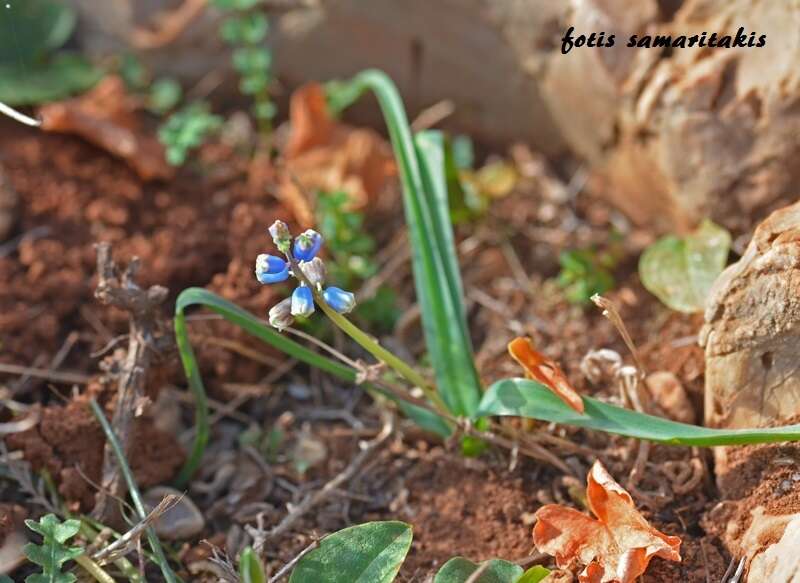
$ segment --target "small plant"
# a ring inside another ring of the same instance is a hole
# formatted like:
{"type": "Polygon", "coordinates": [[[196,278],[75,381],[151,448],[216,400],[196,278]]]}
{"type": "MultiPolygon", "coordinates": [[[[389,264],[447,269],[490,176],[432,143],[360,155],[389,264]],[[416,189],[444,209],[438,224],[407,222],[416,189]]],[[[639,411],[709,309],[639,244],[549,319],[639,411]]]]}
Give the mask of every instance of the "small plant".
{"type": "MultiPolygon", "coordinates": [[[[239,91],[253,99],[252,111],[265,145],[272,129],[271,121],[277,111],[270,96],[272,53],[263,45],[269,26],[267,17],[258,9],[263,0],[212,0],[213,5],[228,14],[220,27],[219,34],[226,43],[233,48],[232,63],[240,78],[239,91]]],[[[172,113],[159,130],[159,139],[165,147],[168,162],[176,167],[184,164],[190,151],[202,145],[209,136],[220,129],[223,119],[212,113],[209,105],[204,101],[195,101],[172,113]]],[[[181,99],[181,88],[173,81],[165,79],[155,82],[150,90],[149,105],[153,111],[165,113],[174,108],[181,99]]]]}
{"type": "Polygon", "coordinates": [[[0,101],[13,106],[38,104],[61,99],[90,88],[102,77],[102,71],[95,67],[79,54],[61,49],[73,34],[77,20],[76,12],[63,2],[52,0],[4,0],[0,5],[0,94],[0,101]]]}
{"type": "MultiPolygon", "coordinates": [[[[296,315],[310,315],[317,305],[332,322],[371,355],[409,385],[421,389],[426,399],[417,399],[381,379],[373,381],[355,361],[337,362],[281,335],[253,315],[206,290],[191,288],[183,291],[176,300],[175,333],[186,376],[197,401],[195,442],[177,482],[185,484],[199,465],[209,435],[207,398],[195,355],[190,344],[185,311],[193,304],[207,307],[253,335],[288,355],[348,382],[355,382],[371,392],[390,396],[418,424],[445,437],[451,435],[456,428],[483,430],[492,417],[513,416],[565,424],[657,442],[685,446],[715,446],[800,440],[800,424],[778,427],[728,430],[689,425],[619,407],[577,394],[584,408],[570,406],[540,381],[517,378],[500,380],[483,390],[474,363],[448,204],[444,137],[438,132],[425,132],[412,136],[400,97],[390,80],[380,71],[365,71],[350,82],[361,91],[373,90],[384,113],[403,185],[403,198],[411,248],[413,272],[427,349],[435,378],[434,382],[392,353],[342,315],[355,306],[353,295],[338,288],[324,287],[320,262],[315,256],[322,244],[322,236],[311,230],[293,240],[286,226],[278,221],[270,231],[283,258],[264,255],[257,261],[256,274],[262,283],[284,281],[292,275],[301,283],[291,296],[270,310],[270,320],[277,328],[288,326],[296,315]]],[[[462,442],[465,452],[480,450],[465,438],[462,442]]],[[[479,438],[491,438],[491,433],[478,433],[479,438]]]]}
{"type": "Polygon", "coordinates": [[[27,576],[26,583],[71,583],[77,580],[75,574],[62,572],[62,568],[65,563],[83,554],[83,549],[79,547],[70,547],[65,543],[80,531],[80,521],[72,519],[60,522],[54,514],[47,514],[38,522],[31,520],[25,520],[26,527],[42,536],[42,545],[31,543],[27,544],[24,549],[26,557],[33,563],[41,567],[41,573],[27,576]]]}
{"type": "Polygon", "coordinates": [[[559,257],[561,269],[557,279],[558,284],[564,291],[567,300],[571,303],[579,305],[590,305],[592,295],[597,294],[601,295],[614,288],[615,282],[613,271],[618,259],[610,252],[598,252],[592,249],[577,249],[562,252],[559,257]]]}
{"type": "Polygon", "coordinates": [[[190,151],[202,145],[206,138],[221,127],[222,119],[218,116],[211,113],[208,106],[205,102],[195,102],[172,114],[159,129],[159,139],[165,147],[167,160],[171,165],[181,166],[186,160],[190,151]]]}
{"type": "MultiPolygon", "coordinates": [[[[319,229],[327,243],[332,260],[328,264],[328,270],[333,280],[348,288],[353,288],[374,275],[379,267],[372,258],[376,245],[375,240],[364,231],[364,213],[347,208],[349,197],[344,191],[330,193],[320,192],[317,201],[316,212],[319,229]]],[[[390,331],[400,315],[394,291],[382,285],[372,297],[361,303],[356,310],[356,316],[364,320],[371,326],[383,331],[390,331]]]]}
{"type": "Polygon", "coordinates": [[[320,232],[326,239],[333,261],[330,265],[330,272],[338,280],[349,286],[357,280],[364,280],[375,274],[377,267],[371,256],[375,249],[375,240],[364,232],[364,214],[347,208],[349,200],[347,193],[339,191],[331,193],[320,193],[317,202],[317,219],[320,232]]]}
{"type": "Polygon", "coordinates": [[[246,547],[241,553],[239,560],[239,575],[241,583],[265,583],[267,581],[263,566],[254,550],[250,547],[246,547]]]}
{"type": "Polygon", "coordinates": [[[269,49],[263,46],[269,27],[268,18],[257,10],[263,0],[212,0],[216,7],[227,12],[228,16],[223,22],[220,29],[220,37],[233,48],[233,65],[240,77],[239,88],[244,95],[251,96],[254,102],[252,112],[258,124],[259,130],[264,138],[271,132],[271,121],[277,111],[270,97],[270,86],[272,82],[272,55],[269,49]]]}

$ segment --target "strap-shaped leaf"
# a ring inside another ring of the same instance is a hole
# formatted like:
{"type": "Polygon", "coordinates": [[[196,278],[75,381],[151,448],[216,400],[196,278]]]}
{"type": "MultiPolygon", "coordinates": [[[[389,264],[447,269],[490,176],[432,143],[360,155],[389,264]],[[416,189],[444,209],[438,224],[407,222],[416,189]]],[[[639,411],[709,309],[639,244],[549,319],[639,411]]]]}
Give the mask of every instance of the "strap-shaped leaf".
{"type": "Polygon", "coordinates": [[[551,391],[539,383],[524,379],[504,379],[493,384],[484,395],[478,412],[478,416],[516,416],[582,427],[667,444],[689,446],[716,446],[791,441],[800,440],[800,424],[771,428],[735,429],[716,429],[685,424],[607,404],[584,395],[585,413],[581,415],[568,406],[551,391]]]}
{"type": "Polygon", "coordinates": [[[321,541],[320,546],[303,557],[293,571],[288,583],[391,583],[395,578],[411,545],[412,537],[412,529],[408,524],[394,521],[368,523],[347,528],[326,537],[321,541]]]}
{"type": "Polygon", "coordinates": [[[431,356],[439,392],[453,414],[468,416],[474,413],[480,398],[480,388],[466,324],[462,289],[447,202],[444,147],[441,135],[435,132],[425,132],[413,140],[402,101],[392,81],[381,71],[367,70],[354,77],[352,83],[362,91],[371,90],[376,95],[385,119],[400,171],[406,221],[408,225],[416,292],[421,309],[426,343],[431,356]]]}

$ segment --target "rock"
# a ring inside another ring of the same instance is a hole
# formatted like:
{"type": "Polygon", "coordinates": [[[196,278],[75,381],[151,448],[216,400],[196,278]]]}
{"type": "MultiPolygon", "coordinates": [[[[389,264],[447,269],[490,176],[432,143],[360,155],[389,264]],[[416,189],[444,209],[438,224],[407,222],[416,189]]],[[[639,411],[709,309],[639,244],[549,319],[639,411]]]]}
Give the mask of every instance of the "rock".
{"type": "MultiPolygon", "coordinates": [[[[791,201],[800,171],[800,149],[794,137],[800,129],[800,112],[794,107],[800,76],[795,65],[800,54],[800,38],[792,34],[800,21],[800,4],[753,3],[749,0],[686,0],[674,15],[659,14],[652,2],[636,3],[636,11],[624,0],[572,0],[569,23],[576,25],[576,33],[598,30],[615,31],[619,40],[611,49],[573,49],[566,55],[551,52],[544,62],[549,65],[536,77],[544,99],[570,149],[586,158],[602,183],[602,193],[637,222],[668,230],[686,231],[706,216],[730,229],[746,229],[767,212],[791,201]],[[735,35],[741,26],[746,34],[766,35],[766,46],[736,49],[678,48],[670,50],[628,48],[625,41],[631,33],[661,34],[674,36],[701,34],[735,35]]],[[[522,54],[530,50],[522,42],[518,49],[522,54]]]]}
{"type": "Polygon", "coordinates": [[[150,509],[155,508],[162,499],[167,496],[176,496],[180,499],[168,510],[162,514],[154,524],[154,529],[159,537],[169,540],[183,540],[190,539],[200,534],[205,526],[205,520],[202,513],[191,499],[181,492],[169,487],[160,486],[149,489],[143,496],[145,503],[150,509]]]}
{"type": "Polygon", "coordinates": [[[742,258],[723,272],[713,286],[705,314],[705,323],[699,336],[706,355],[705,419],[707,425],[713,427],[756,427],[786,420],[800,413],[800,375],[797,368],[797,347],[800,342],[800,202],[774,213],[758,227],[742,258]]]}
{"type": "Polygon", "coordinates": [[[800,513],[780,516],[771,516],[764,514],[763,508],[759,507],[753,511],[753,521],[742,539],[742,554],[750,558],[747,578],[747,582],[758,583],[764,582],[775,583],[800,583],[800,555],[797,551],[800,538],[800,513]],[[766,545],[764,541],[772,541],[766,545]]]}
{"type": "MultiPolygon", "coordinates": [[[[800,372],[797,367],[797,346],[800,341],[800,202],[772,213],[758,228],[740,260],[726,269],[715,282],[708,301],[700,341],[706,354],[705,419],[707,426],[731,428],[760,427],[795,422],[800,412],[800,372]]],[[[785,472],[785,477],[765,486],[767,479],[775,473],[783,450],[776,446],[749,446],[745,448],[715,448],[715,470],[721,493],[738,500],[736,504],[740,509],[755,508],[750,526],[744,534],[740,532],[741,517],[730,520],[727,526],[728,546],[734,556],[744,556],[749,566],[748,582],[800,583],[800,563],[795,555],[800,527],[800,515],[780,512],[792,512],[791,500],[799,486],[793,477],[800,472],[785,472]],[[769,501],[775,515],[767,514],[761,506],[769,501]]]]}

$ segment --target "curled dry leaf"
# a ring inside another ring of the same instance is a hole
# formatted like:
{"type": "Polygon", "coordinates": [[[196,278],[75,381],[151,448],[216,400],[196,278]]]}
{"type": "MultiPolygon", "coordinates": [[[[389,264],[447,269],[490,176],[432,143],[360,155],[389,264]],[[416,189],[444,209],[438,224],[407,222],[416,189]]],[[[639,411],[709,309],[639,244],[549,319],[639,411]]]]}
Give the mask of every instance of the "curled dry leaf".
{"type": "Polygon", "coordinates": [[[565,374],[556,363],[536,350],[529,338],[519,337],[508,344],[508,350],[511,356],[525,369],[527,377],[544,385],[551,390],[573,409],[580,413],[584,413],[584,404],[581,397],[568,381],[565,374]]]}
{"type": "Polygon", "coordinates": [[[94,89],[79,97],[45,105],[38,110],[42,121],[41,128],[46,131],[76,135],[122,159],[144,180],[170,178],[175,170],[166,162],[163,147],[153,135],[142,130],[134,113],[138,106],[138,101],[126,92],[123,80],[117,76],[108,76],[96,85],[94,89]]]}
{"type": "Polygon", "coordinates": [[[597,460],[588,475],[587,502],[590,510],[598,518],[592,518],[574,509],[552,504],[544,506],[536,512],[537,522],[533,531],[534,543],[538,550],[554,556],[559,567],[564,567],[576,560],[586,566],[579,578],[580,583],[632,583],[645,572],[651,559],[656,556],[675,561],[681,561],[679,552],[681,541],[679,537],[665,535],[650,525],[635,507],[631,496],[614,480],[601,463],[597,460]]]}
{"type": "Polygon", "coordinates": [[[391,149],[384,139],[373,130],[354,128],[341,123],[332,118],[328,110],[325,93],[321,85],[313,83],[301,87],[293,93],[290,104],[291,132],[284,150],[285,166],[279,189],[280,196],[293,211],[299,223],[311,227],[314,221],[310,203],[305,199],[304,192],[325,191],[347,191],[352,208],[361,208],[385,189],[394,178],[397,172],[391,149]]]}

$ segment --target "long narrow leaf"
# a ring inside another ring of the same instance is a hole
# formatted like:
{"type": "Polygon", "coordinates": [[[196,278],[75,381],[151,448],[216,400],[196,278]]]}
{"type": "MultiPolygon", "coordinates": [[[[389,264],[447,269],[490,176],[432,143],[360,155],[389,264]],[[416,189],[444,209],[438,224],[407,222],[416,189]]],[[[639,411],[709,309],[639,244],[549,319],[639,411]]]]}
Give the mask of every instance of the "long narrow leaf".
{"type": "Polygon", "coordinates": [[[582,415],[569,407],[551,391],[539,383],[523,379],[505,379],[493,384],[485,394],[478,412],[477,416],[516,416],[582,427],[660,443],[687,446],[716,446],[791,441],[800,440],[800,424],[770,428],[738,429],[733,430],[708,428],[681,423],[607,404],[589,397],[583,397],[586,412],[582,415]]]}
{"type": "Polygon", "coordinates": [[[375,94],[384,115],[400,171],[406,221],[408,226],[416,291],[421,309],[426,342],[435,371],[437,388],[453,414],[469,416],[475,412],[480,396],[480,387],[475,369],[465,320],[462,289],[447,206],[446,182],[443,177],[444,157],[441,140],[433,134],[422,135],[416,145],[412,137],[404,107],[394,84],[384,73],[376,70],[367,70],[356,76],[352,83],[362,91],[371,90],[375,94]]]}
{"type": "MultiPolygon", "coordinates": [[[[185,485],[198,467],[207,443],[209,434],[208,419],[208,406],[205,389],[195,355],[189,339],[185,315],[186,308],[196,305],[206,307],[260,340],[293,358],[324,371],[348,383],[356,383],[356,371],[345,365],[323,356],[280,334],[265,324],[254,315],[209,291],[201,288],[188,288],[179,295],[176,302],[174,325],[177,345],[189,386],[195,398],[195,439],[189,455],[177,479],[178,486],[185,485]]],[[[428,430],[444,436],[448,435],[450,430],[446,422],[432,413],[408,403],[399,403],[404,413],[428,430]]],[[[367,384],[365,388],[380,391],[379,389],[367,384]]]]}

